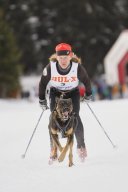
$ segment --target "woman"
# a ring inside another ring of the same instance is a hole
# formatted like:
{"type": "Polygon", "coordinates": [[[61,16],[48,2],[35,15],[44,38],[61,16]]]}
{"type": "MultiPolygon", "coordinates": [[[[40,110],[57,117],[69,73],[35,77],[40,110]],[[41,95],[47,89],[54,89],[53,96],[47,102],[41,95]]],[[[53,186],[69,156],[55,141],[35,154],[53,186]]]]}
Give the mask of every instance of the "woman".
{"type": "MultiPolygon", "coordinates": [[[[78,125],[75,131],[75,133],[77,144],[78,154],[81,160],[83,161],[87,155],[87,153],[84,138],[84,129],[79,115],[80,105],[80,100],[79,87],[78,89],[79,81],[83,83],[86,89],[86,99],[90,100],[92,96],[91,85],[88,75],[85,69],[80,63],[80,59],[76,56],[73,54],[72,49],[70,45],[65,43],[61,43],[57,45],[55,49],[56,53],[50,57],[50,63],[44,68],[42,76],[39,85],[39,102],[42,108],[43,109],[47,109],[47,101],[45,95],[46,89],[49,82],[50,84],[50,108],[51,112],[54,109],[55,105],[55,97],[61,95],[61,91],[66,93],[64,94],[65,98],[71,98],[73,103],[73,109],[77,116],[78,120],[78,125]]],[[[52,144],[51,146],[51,152],[52,150],[52,144]]]]}

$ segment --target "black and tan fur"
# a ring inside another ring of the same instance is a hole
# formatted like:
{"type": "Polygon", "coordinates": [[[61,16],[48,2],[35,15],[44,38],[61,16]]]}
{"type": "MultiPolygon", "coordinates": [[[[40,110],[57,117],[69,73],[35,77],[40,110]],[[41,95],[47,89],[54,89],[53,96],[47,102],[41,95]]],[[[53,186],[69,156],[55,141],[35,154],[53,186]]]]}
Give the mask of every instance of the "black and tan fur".
{"type": "Polygon", "coordinates": [[[52,145],[52,154],[51,158],[53,158],[57,157],[57,151],[61,152],[60,153],[58,159],[59,162],[62,162],[64,159],[69,148],[69,166],[70,168],[73,164],[73,151],[72,153],[73,147],[74,131],[76,123],[76,120],[75,115],[73,112],[72,100],[69,98],[70,99],[66,99],[58,98],[56,101],[56,105],[55,109],[51,114],[50,118],[49,127],[50,134],[52,145]],[[63,148],[62,146],[59,139],[58,134],[60,134],[63,136],[61,137],[67,138],[67,141],[65,146],[63,148]],[[63,112],[66,111],[67,109],[67,112],[63,112]],[[66,113],[66,118],[65,116],[66,113]]]}

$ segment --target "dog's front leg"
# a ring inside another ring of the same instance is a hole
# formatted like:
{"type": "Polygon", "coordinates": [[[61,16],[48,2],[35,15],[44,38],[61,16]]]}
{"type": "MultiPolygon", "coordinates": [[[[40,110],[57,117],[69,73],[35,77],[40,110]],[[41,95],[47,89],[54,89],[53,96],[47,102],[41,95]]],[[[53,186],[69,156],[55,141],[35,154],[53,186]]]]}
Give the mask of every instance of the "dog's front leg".
{"type": "Polygon", "coordinates": [[[67,139],[67,142],[60,155],[58,159],[59,162],[62,162],[63,161],[68,150],[70,144],[72,140],[72,135],[69,135],[67,139]]]}
{"type": "Polygon", "coordinates": [[[52,141],[51,151],[50,158],[54,160],[58,159],[57,158],[57,147],[54,141],[52,141]]]}
{"type": "Polygon", "coordinates": [[[53,141],[56,145],[61,153],[62,149],[63,151],[63,148],[60,143],[58,137],[58,135],[56,134],[51,134],[53,141]]]}

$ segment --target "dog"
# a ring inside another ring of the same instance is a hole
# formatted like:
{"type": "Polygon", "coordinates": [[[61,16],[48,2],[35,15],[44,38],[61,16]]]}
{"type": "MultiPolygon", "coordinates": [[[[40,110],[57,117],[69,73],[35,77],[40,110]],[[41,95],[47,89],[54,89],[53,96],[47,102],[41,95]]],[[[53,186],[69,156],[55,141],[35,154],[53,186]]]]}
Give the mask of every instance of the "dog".
{"type": "Polygon", "coordinates": [[[74,131],[77,123],[77,119],[76,118],[75,113],[73,113],[73,108],[72,99],[70,98],[66,99],[62,98],[56,98],[56,104],[55,108],[51,114],[50,116],[49,127],[50,139],[51,137],[52,150],[51,159],[56,159],[58,150],[60,153],[60,154],[57,161],[62,162],[64,159],[69,148],[69,167],[73,166],[73,154],[72,150],[73,150],[74,131]],[[63,148],[62,146],[59,139],[59,135],[60,133],[62,138],[67,138],[67,141],[65,146],[63,148]]]}

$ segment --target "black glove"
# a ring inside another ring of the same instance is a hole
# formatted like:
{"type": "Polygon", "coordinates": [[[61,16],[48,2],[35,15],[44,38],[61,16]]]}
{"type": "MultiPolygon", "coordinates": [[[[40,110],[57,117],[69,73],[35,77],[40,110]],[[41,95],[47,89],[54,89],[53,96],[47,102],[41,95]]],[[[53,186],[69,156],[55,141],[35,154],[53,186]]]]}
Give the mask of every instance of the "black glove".
{"type": "Polygon", "coordinates": [[[47,105],[47,100],[46,99],[44,100],[39,100],[40,108],[41,106],[42,110],[50,109],[49,108],[47,105]]]}
{"type": "Polygon", "coordinates": [[[82,99],[82,101],[89,102],[94,101],[94,99],[93,95],[88,95],[90,96],[85,95],[82,99]]]}
{"type": "Polygon", "coordinates": [[[88,95],[90,96],[85,96],[85,101],[94,101],[94,99],[93,95],[88,95]]]}

